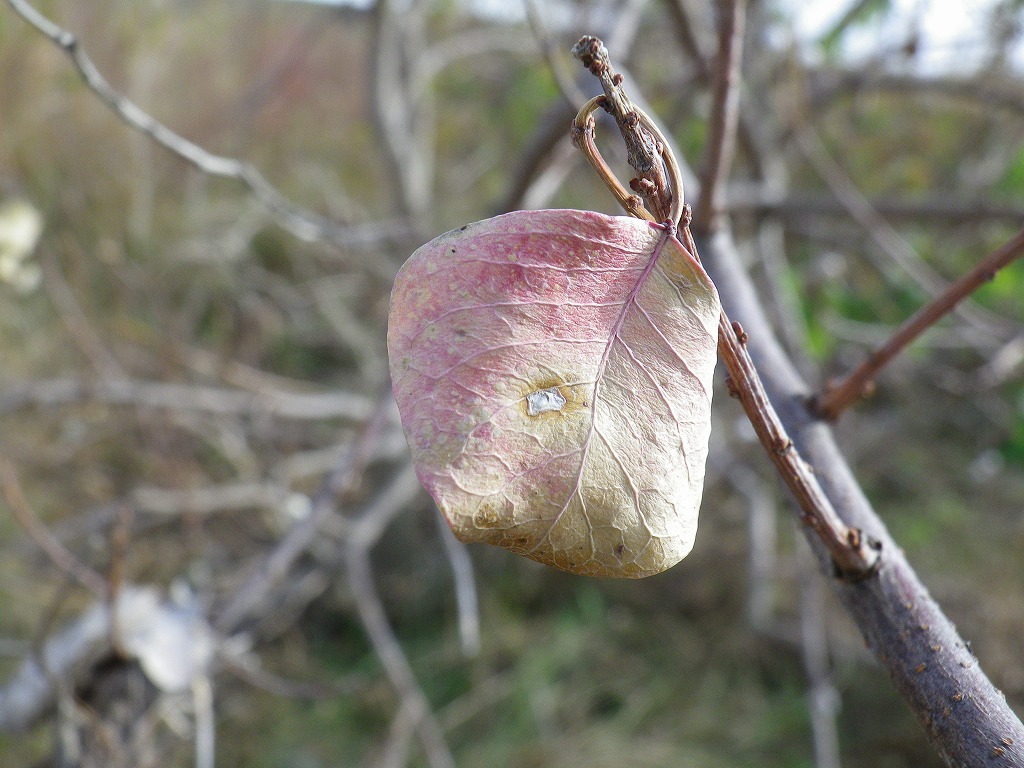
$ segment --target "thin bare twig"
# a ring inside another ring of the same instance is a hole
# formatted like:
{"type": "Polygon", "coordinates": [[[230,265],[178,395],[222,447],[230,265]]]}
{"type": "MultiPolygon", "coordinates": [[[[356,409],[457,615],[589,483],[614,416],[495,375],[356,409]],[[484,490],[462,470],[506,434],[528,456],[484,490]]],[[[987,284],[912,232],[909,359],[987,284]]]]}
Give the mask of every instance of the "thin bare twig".
{"type": "Polygon", "coordinates": [[[778,538],[775,501],[768,489],[768,484],[734,456],[730,456],[713,464],[715,469],[734,490],[746,499],[748,506],[747,514],[749,547],[748,562],[748,575],[747,616],[754,631],[766,633],[770,630],[773,611],[778,552],[778,538]]]}
{"type": "MultiPolygon", "coordinates": [[[[1024,219],[1024,206],[1010,202],[998,202],[969,196],[933,195],[928,197],[916,198],[894,196],[866,198],[866,202],[875,212],[886,220],[919,223],[926,222],[949,226],[967,223],[980,225],[1002,221],[1016,223],[1024,219]]],[[[768,187],[762,183],[733,182],[728,186],[725,206],[731,212],[754,212],[791,220],[799,220],[811,217],[850,217],[850,207],[833,194],[827,195],[820,192],[809,193],[768,187]]]]}
{"type": "Polygon", "coordinates": [[[579,111],[585,103],[586,97],[576,82],[566,70],[558,59],[557,46],[553,40],[545,23],[537,0],[524,0],[528,23],[549,71],[564,99],[573,109],[579,111]]]}
{"type": "Polygon", "coordinates": [[[423,488],[418,479],[413,464],[409,461],[400,467],[381,492],[364,509],[355,520],[348,521],[344,531],[347,541],[353,544],[369,548],[375,545],[398,513],[407,508],[413,500],[423,494],[423,488]]]}
{"type": "Polygon", "coordinates": [[[918,337],[955,308],[957,304],[986,282],[991,281],[999,270],[1024,255],[1024,228],[1011,239],[984,259],[970,272],[949,286],[944,293],[920,309],[899,328],[890,339],[871,353],[861,364],[838,383],[828,387],[813,403],[814,410],[824,418],[834,420],[844,411],[872,390],[875,378],[883,367],[918,337]]]}
{"type": "Polygon", "coordinates": [[[293,203],[271,184],[255,166],[231,157],[215,155],[172,130],[114,89],[82,48],[77,37],[43,15],[25,0],[6,0],[12,9],[23,19],[57,46],[69,57],[88,88],[128,126],[145,134],[164,147],[208,175],[234,180],[246,187],[265,208],[273,214],[281,225],[297,238],[306,241],[325,241],[348,247],[374,247],[386,242],[403,239],[408,233],[406,227],[396,221],[378,222],[356,225],[343,225],[293,203]]]}
{"type": "Polygon", "coordinates": [[[810,552],[803,546],[797,557],[799,591],[801,651],[808,682],[808,702],[815,757],[815,768],[840,768],[841,764],[837,723],[837,716],[841,703],[839,694],[832,682],[831,666],[828,642],[827,620],[823,586],[820,580],[814,578],[816,565],[810,552]]]}
{"type": "Polygon", "coordinates": [[[196,768],[215,768],[215,752],[216,732],[213,702],[213,690],[209,677],[201,676],[193,681],[192,688],[195,725],[195,762],[196,768]]]}
{"type": "Polygon", "coordinates": [[[403,703],[394,713],[381,755],[375,764],[375,768],[407,768],[411,743],[415,733],[416,722],[413,707],[408,703],[403,703]]]}
{"type": "MultiPolygon", "coordinates": [[[[526,202],[532,195],[537,197],[535,187],[550,165],[558,159],[568,157],[558,153],[564,146],[565,126],[573,119],[574,111],[563,99],[553,99],[543,115],[535,119],[532,133],[514,166],[508,188],[498,203],[494,207],[496,214],[530,206],[526,202]]],[[[573,152],[569,157],[574,159],[578,156],[573,152]]],[[[561,176],[568,176],[568,169],[561,176]]]]}
{"type": "Polygon", "coordinates": [[[705,83],[710,83],[713,78],[713,71],[710,64],[711,52],[705,53],[702,37],[699,33],[692,19],[690,11],[685,0],[667,0],[665,4],[669,15],[673,22],[673,28],[680,46],[688,56],[694,68],[698,80],[705,83]]]}
{"type": "MultiPolygon", "coordinates": [[[[739,98],[736,143],[745,150],[745,159],[749,169],[759,176],[768,176],[767,186],[775,192],[780,185],[785,187],[785,165],[781,155],[768,141],[772,130],[763,119],[764,108],[756,104],[746,87],[736,90],[739,98]]],[[[666,0],[665,4],[680,48],[686,53],[693,67],[693,79],[699,84],[713,88],[715,73],[713,65],[714,53],[704,41],[714,42],[717,36],[705,27],[701,20],[712,13],[698,13],[698,7],[687,0],[666,0]]],[[[767,72],[758,79],[774,81],[772,74],[767,72]]],[[[741,40],[737,38],[733,50],[738,54],[741,40]]],[[[700,222],[702,216],[696,215],[693,220],[700,222]]]]}
{"type": "Polygon", "coordinates": [[[435,509],[435,518],[449,563],[451,567],[455,586],[460,638],[463,654],[468,657],[476,657],[479,653],[481,643],[479,609],[472,561],[465,544],[457,539],[439,510],[435,509]]]}
{"type": "Polygon", "coordinates": [[[493,55],[500,52],[521,57],[532,57],[536,55],[533,45],[536,41],[535,34],[526,34],[517,29],[502,26],[496,28],[462,29],[437,42],[423,48],[418,64],[410,74],[411,92],[415,97],[421,97],[429,90],[431,82],[444,70],[469,58],[493,55]]]}
{"type": "Polygon", "coordinates": [[[353,538],[347,544],[345,560],[347,575],[360,619],[377,655],[381,661],[389,678],[400,696],[402,709],[407,709],[414,721],[429,764],[434,768],[455,768],[455,763],[440,727],[406,657],[391,628],[373,580],[368,549],[361,541],[353,538]]]}
{"type": "Polygon", "coordinates": [[[269,592],[288,571],[296,560],[312,542],[324,521],[335,509],[336,497],[350,491],[372,456],[372,448],[379,437],[391,408],[392,399],[389,391],[380,397],[374,413],[367,421],[347,452],[324,480],[311,502],[309,514],[294,526],[244,582],[218,617],[216,627],[227,635],[235,630],[266,597],[269,592]]]}
{"type": "Polygon", "coordinates": [[[713,100],[708,129],[707,156],[697,203],[695,207],[694,220],[700,234],[711,232],[721,224],[723,190],[735,151],[740,101],[740,79],[746,0],[730,0],[722,4],[722,17],[719,27],[719,45],[715,70],[713,100]]]}
{"type": "Polygon", "coordinates": [[[731,322],[723,311],[719,324],[719,355],[729,374],[729,394],[739,400],[769,458],[797,501],[801,511],[800,522],[815,532],[831,556],[840,574],[855,580],[871,575],[879,564],[879,546],[872,540],[866,540],[858,529],[848,527],[839,516],[819,483],[814,470],[801,456],[769,398],[746,348],[747,334],[738,323],[731,322]]]}
{"type": "MultiPolygon", "coordinates": [[[[869,199],[861,192],[836,160],[828,152],[819,135],[809,126],[795,133],[796,144],[853,219],[861,226],[880,249],[929,297],[937,300],[949,290],[949,284],[921,259],[914,249],[899,232],[874,209],[869,199]]],[[[964,305],[957,308],[957,314],[985,336],[994,335],[1005,322],[977,306],[964,305]]]]}
{"type": "Polygon", "coordinates": [[[53,254],[43,249],[39,259],[43,274],[45,288],[49,296],[75,343],[102,378],[118,379],[127,377],[124,368],[112,353],[106,348],[74,294],[53,254]]]}
{"type": "Polygon", "coordinates": [[[157,517],[170,517],[182,515],[208,516],[224,512],[255,508],[273,509],[282,507],[288,502],[288,489],[284,483],[271,481],[230,483],[195,488],[170,489],[151,486],[137,486],[130,496],[132,508],[140,513],[157,517]]]}
{"type": "Polygon", "coordinates": [[[417,226],[430,209],[435,171],[435,156],[433,136],[435,126],[433,93],[415,82],[424,63],[426,39],[424,6],[399,7],[393,0],[381,0],[373,6],[374,33],[373,48],[375,58],[372,74],[373,117],[378,127],[382,146],[395,186],[400,209],[417,226]]]}
{"type": "Polygon", "coordinates": [[[375,404],[371,398],[349,392],[321,393],[270,391],[251,392],[206,386],[134,380],[107,380],[87,381],[71,379],[46,379],[11,385],[0,391],[0,414],[32,406],[48,407],[96,402],[116,405],[166,409],[172,411],[195,411],[221,415],[267,415],[296,420],[341,418],[359,421],[369,417],[375,404]]]}
{"type": "Polygon", "coordinates": [[[111,606],[109,631],[111,647],[119,654],[124,655],[123,638],[118,622],[118,613],[114,608],[118,601],[120,593],[126,583],[125,572],[125,564],[130,544],[133,511],[130,505],[120,504],[117,509],[117,518],[110,534],[109,541],[110,558],[107,571],[108,591],[107,598],[111,606]]]}
{"type": "Polygon", "coordinates": [[[16,469],[6,458],[0,457],[0,488],[7,503],[18,522],[57,568],[94,594],[102,600],[107,600],[110,592],[107,581],[99,573],[88,567],[66,548],[39,519],[23,492],[16,469]]]}
{"type": "Polygon", "coordinates": [[[352,695],[356,689],[366,683],[362,676],[350,675],[338,682],[320,681],[311,682],[286,678],[272,673],[261,667],[257,657],[246,655],[221,653],[218,658],[225,670],[235,675],[242,681],[270,694],[285,698],[308,700],[324,700],[340,696],[352,695]]]}

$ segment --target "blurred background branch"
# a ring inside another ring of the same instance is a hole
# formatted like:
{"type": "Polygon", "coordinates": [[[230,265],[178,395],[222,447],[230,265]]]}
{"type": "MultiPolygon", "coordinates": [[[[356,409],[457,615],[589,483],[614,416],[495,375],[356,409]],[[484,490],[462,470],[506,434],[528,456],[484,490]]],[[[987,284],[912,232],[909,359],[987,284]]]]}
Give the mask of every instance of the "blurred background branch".
{"type": "Polygon", "coordinates": [[[303,240],[328,240],[344,246],[376,247],[380,245],[383,238],[401,237],[404,233],[389,223],[376,222],[358,226],[344,226],[294,204],[269,182],[255,166],[234,158],[212,154],[168,127],[136,104],[116,91],[97,68],[74,34],[49,20],[25,0],[6,0],[15,12],[64,51],[72,61],[88,88],[123,121],[207,174],[239,181],[264,205],[291,234],[303,240]]]}
{"type": "MultiPolygon", "coordinates": [[[[452,543],[415,478],[387,396],[384,339],[390,279],[414,246],[440,232],[512,207],[576,207],[616,212],[567,139],[573,101],[599,92],[589,73],[576,73],[568,50],[584,32],[602,36],[681,157],[700,157],[706,142],[718,24],[715,4],[613,0],[507,4],[499,15],[484,4],[391,0],[363,8],[265,0],[245,4],[113,2],[104,12],[64,0],[39,3],[50,45],[15,16],[41,21],[22,0],[9,0],[0,22],[0,334],[0,449],[45,536],[28,536],[8,500],[0,517],[0,715],[18,712],[18,735],[0,734],[0,762],[16,765],[288,765],[705,766],[941,765],[833,595],[808,583],[800,541],[778,518],[785,502],[734,402],[716,397],[714,451],[696,549],[677,569],[634,585],[572,579],[502,553],[452,543]],[[51,538],[98,580],[85,590],[38,546],[51,538]],[[146,594],[148,635],[93,592],[116,592],[118,606],[146,594]],[[7,706],[28,691],[32,708],[7,706]],[[55,644],[90,650],[57,656],[55,644]]],[[[886,242],[941,289],[1021,228],[1021,11],[1007,1],[906,13],[898,3],[799,4],[774,0],[748,7],[735,160],[720,187],[740,269],[749,274],[811,389],[852,368],[920,306],[927,292],[891,259],[870,223],[881,216],[893,235],[886,242]]],[[[1013,708],[1024,707],[1020,498],[1024,498],[1024,363],[1019,263],[971,297],[976,326],[946,319],[893,361],[872,398],[847,414],[836,433],[866,495],[1013,708]]],[[[621,175],[627,158],[600,125],[601,152],[621,175]]],[[[994,743],[989,758],[1017,759],[1011,745],[994,743]]]]}

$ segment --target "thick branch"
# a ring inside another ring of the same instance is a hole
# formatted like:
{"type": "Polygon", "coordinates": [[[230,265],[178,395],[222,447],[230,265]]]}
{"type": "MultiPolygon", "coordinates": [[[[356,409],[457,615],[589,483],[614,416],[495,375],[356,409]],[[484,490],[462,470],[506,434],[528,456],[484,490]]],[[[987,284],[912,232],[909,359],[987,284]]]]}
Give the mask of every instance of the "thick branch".
{"type": "MultiPolygon", "coordinates": [[[[760,372],[768,394],[797,449],[813,464],[816,478],[846,525],[881,543],[885,556],[875,577],[855,583],[833,581],[842,602],[854,618],[870,649],[887,671],[901,695],[924,726],[933,745],[951,766],[1024,766],[1024,727],[986,675],[956,630],[931,597],[868,502],[834,440],[831,430],[807,410],[808,388],[774,336],[729,232],[723,231],[699,242],[706,264],[729,312],[747,327],[759,329],[747,343],[760,372]]],[[[827,565],[827,553],[811,537],[819,556],[827,565]]]]}
{"type": "MultiPolygon", "coordinates": [[[[807,514],[813,511],[826,526],[823,537],[816,524],[804,528],[823,565],[831,571],[838,557],[831,535],[843,528],[853,535],[848,552],[857,554],[869,540],[886,553],[868,573],[872,578],[833,580],[843,602],[854,617],[871,648],[926,729],[934,746],[948,763],[955,766],[1024,766],[1024,726],[982,671],[965,643],[932,599],[869,504],[835,444],[827,427],[817,421],[807,408],[807,388],[775,338],[727,228],[701,239],[700,249],[723,300],[719,350],[732,378],[731,392],[741,399],[760,439],[807,514]],[[814,468],[807,479],[813,499],[803,494],[791,469],[809,469],[799,456],[806,455],[814,468]],[[735,314],[746,327],[759,329],[751,339],[727,319],[726,311],[735,314]],[[747,352],[748,342],[765,377],[765,390],[747,352]],[[797,461],[793,468],[780,460],[787,456],[797,461]],[[832,516],[841,521],[836,528],[832,516]]],[[[697,251],[686,226],[680,231],[686,245],[697,251]]]]}

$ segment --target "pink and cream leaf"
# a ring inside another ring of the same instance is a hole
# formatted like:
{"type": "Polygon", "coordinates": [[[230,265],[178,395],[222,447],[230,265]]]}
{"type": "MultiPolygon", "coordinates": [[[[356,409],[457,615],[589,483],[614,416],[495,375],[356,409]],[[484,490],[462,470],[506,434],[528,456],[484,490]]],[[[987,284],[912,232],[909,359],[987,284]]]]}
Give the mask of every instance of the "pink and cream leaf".
{"type": "Polygon", "coordinates": [[[711,386],[716,357],[719,298],[705,271],[667,230],[636,219],[570,210],[514,212],[454,230],[419,248],[400,271],[394,286],[388,336],[392,383],[418,475],[461,540],[491,543],[576,574],[639,578],[663,571],[688,554],[694,542],[710,431],[711,386]]]}

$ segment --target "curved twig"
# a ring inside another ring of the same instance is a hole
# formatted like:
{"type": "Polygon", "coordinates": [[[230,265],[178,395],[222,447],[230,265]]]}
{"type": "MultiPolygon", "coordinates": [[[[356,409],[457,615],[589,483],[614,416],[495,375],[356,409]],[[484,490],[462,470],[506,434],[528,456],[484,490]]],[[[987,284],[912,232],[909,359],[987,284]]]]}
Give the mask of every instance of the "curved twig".
{"type": "Polygon", "coordinates": [[[598,107],[602,107],[607,103],[606,96],[598,96],[589,100],[580,110],[572,124],[572,142],[582,153],[623,209],[631,216],[653,222],[655,218],[646,209],[639,195],[632,194],[623,187],[597,148],[595,138],[595,129],[596,123],[593,114],[598,107]]]}
{"type": "MultiPolygon", "coordinates": [[[[591,98],[579,111],[572,125],[572,140],[625,211],[633,217],[655,222],[655,217],[644,205],[641,196],[627,191],[607,164],[596,145],[595,136],[596,123],[593,114],[599,106],[607,109],[608,99],[604,95],[591,98]]],[[[685,212],[683,176],[679,165],[669,147],[668,141],[652,119],[641,109],[634,105],[632,109],[639,124],[656,138],[658,150],[668,176],[667,182],[671,193],[669,197],[668,219],[678,226],[685,212]]]]}
{"type": "Polygon", "coordinates": [[[605,107],[615,119],[626,144],[628,162],[638,173],[638,178],[633,180],[629,186],[642,196],[655,221],[663,222],[669,219],[672,206],[671,189],[665,177],[665,170],[662,154],[664,149],[646,127],[641,127],[639,114],[622,87],[623,77],[612,69],[607,48],[599,38],[585,35],[572,49],[572,53],[600,81],[606,100],[605,107]]]}
{"type": "Polygon", "coordinates": [[[17,14],[56,45],[69,57],[88,88],[127,125],[141,132],[208,175],[235,180],[247,188],[263,206],[273,214],[281,225],[297,238],[306,241],[327,241],[348,247],[372,247],[388,241],[398,240],[407,234],[406,227],[394,221],[345,226],[297,205],[287,198],[252,164],[230,157],[215,155],[169,128],[113,88],[81,47],[78,38],[46,17],[24,0],[6,0],[17,14]]]}

